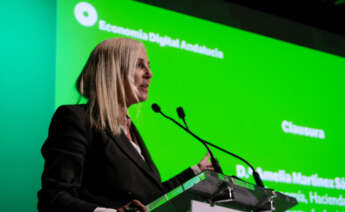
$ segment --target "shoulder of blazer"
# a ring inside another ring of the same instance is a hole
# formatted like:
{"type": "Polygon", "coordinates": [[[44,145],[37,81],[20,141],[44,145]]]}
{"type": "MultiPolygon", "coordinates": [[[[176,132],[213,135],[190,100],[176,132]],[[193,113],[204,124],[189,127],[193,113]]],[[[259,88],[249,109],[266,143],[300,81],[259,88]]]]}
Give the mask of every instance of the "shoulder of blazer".
{"type": "Polygon", "coordinates": [[[58,107],[56,111],[54,116],[59,116],[57,117],[63,116],[64,118],[79,119],[74,121],[76,121],[81,123],[85,125],[85,127],[90,127],[88,126],[90,123],[88,115],[87,108],[88,107],[84,104],[80,104],[82,105],[62,105],[58,107]]]}
{"type": "Polygon", "coordinates": [[[82,130],[85,134],[85,136],[89,139],[87,140],[92,140],[93,134],[94,131],[91,128],[90,122],[89,115],[87,111],[87,106],[84,104],[80,104],[78,105],[62,105],[58,107],[53,117],[52,123],[58,122],[58,124],[65,124],[69,123],[82,130]]]}
{"type": "Polygon", "coordinates": [[[85,116],[89,115],[87,113],[87,105],[85,104],[78,104],[74,105],[62,105],[58,107],[56,111],[57,111],[57,112],[62,110],[63,111],[68,110],[66,111],[71,111],[75,113],[80,116],[85,116]]]}

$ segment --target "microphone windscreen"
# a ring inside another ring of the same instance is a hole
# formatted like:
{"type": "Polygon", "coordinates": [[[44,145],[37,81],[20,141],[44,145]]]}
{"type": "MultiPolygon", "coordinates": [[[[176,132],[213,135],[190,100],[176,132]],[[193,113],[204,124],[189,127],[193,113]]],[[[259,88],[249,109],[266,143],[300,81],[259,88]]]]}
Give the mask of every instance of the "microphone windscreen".
{"type": "Polygon", "coordinates": [[[152,104],[152,108],[154,112],[159,113],[161,112],[161,110],[159,106],[157,105],[159,104],[154,104],[156,103],[152,104]]]}
{"type": "Polygon", "coordinates": [[[177,110],[178,116],[182,119],[184,119],[185,115],[184,111],[182,107],[178,107],[177,110]]]}

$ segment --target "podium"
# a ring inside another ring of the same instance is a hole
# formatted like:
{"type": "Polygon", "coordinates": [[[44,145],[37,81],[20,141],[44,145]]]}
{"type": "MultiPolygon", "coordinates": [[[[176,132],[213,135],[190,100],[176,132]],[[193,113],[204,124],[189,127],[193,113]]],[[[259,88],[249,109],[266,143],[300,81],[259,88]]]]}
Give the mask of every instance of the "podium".
{"type": "Polygon", "coordinates": [[[284,211],[298,204],[295,198],[283,194],[274,190],[260,187],[244,181],[236,177],[231,177],[211,171],[205,171],[196,176],[169,192],[158,198],[154,201],[145,206],[149,211],[158,212],[205,212],[244,212],[248,211],[263,212],[274,211],[279,212],[284,211]]]}

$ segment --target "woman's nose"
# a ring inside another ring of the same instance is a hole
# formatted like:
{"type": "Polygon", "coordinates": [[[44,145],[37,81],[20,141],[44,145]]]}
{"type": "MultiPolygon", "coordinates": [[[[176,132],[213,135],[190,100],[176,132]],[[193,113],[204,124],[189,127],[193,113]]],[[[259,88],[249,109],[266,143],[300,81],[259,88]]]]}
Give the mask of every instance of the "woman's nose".
{"type": "Polygon", "coordinates": [[[146,72],[145,76],[150,79],[151,78],[153,77],[153,74],[150,68],[148,67],[146,68],[146,72]]]}

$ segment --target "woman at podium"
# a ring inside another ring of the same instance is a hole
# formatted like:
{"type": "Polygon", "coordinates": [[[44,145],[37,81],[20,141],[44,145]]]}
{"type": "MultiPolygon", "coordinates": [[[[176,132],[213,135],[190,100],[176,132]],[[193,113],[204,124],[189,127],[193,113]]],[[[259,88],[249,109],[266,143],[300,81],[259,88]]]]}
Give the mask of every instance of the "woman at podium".
{"type": "Polygon", "coordinates": [[[42,178],[42,187],[38,194],[38,208],[40,212],[120,212],[133,210],[140,211],[146,211],[144,205],[191,178],[196,174],[207,169],[212,170],[213,168],[207,156],[197,165],[187,169],[168,181],[162,183],[158,170],[154,164],[139,132],[127,114],[128,108],[132,105],[145,101],[148,97],[150,81],[153,76],[145,48],[142,43],[131,39],[118,38],[103,41],[93,50],[77,81],[77,91],[88,100],[87,104],[71,105],[60,106],[56,111],[50,124],[48,137],[42,148],[42,152],[45,162],[42,178]]]}

